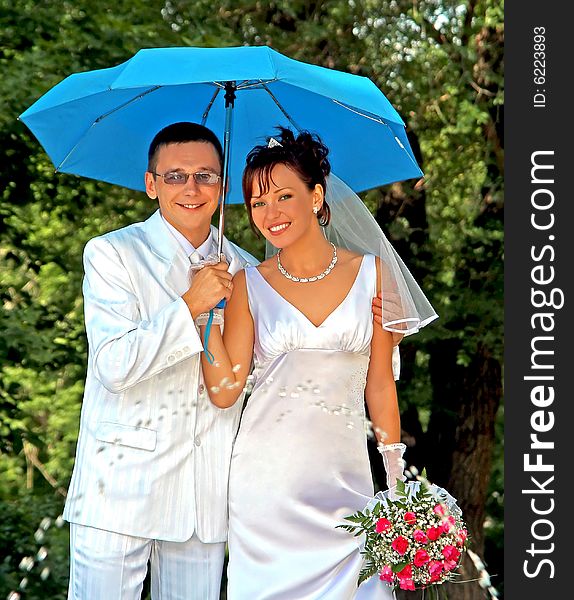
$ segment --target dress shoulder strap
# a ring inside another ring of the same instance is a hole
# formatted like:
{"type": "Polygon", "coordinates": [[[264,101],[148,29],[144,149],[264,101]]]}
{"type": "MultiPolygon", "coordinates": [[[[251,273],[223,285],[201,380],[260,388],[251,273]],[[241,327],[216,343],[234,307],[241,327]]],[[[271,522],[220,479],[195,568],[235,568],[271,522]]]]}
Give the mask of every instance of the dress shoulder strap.
{"type": "Polygon", "coordinates": [[[269,293],[269,286],[260,273],[256,266],[245,266],[245,275],[249,307],[252,317],[256,320],[257,316],[261,313],[261,309],[267,305],[272,298],[272,297],[269,293]]]}

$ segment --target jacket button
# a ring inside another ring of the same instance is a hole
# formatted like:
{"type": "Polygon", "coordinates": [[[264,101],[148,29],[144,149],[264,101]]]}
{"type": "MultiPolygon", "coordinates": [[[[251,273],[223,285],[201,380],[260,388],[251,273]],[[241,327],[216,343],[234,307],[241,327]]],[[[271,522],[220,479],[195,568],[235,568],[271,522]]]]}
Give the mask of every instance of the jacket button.
{"type": "Polygon", "coordinates": [[[172,363],[175,361],[175,357],[174,354],[169,354],[167,357],[167,362],[171,364],[172,363]]]}
{"type": "Polygon", "coordinates": [[[205,391],[205,386],[202,384],[200,384],[198,388],[198,390],[199,394],[203,394],[205,391]]]}
{"type": "Polygon", "coordinates": [[[200,446],[201,444],[201,440],[199,436],[196,436],[194,442],[194,443],[196,446],[200,446]]]}

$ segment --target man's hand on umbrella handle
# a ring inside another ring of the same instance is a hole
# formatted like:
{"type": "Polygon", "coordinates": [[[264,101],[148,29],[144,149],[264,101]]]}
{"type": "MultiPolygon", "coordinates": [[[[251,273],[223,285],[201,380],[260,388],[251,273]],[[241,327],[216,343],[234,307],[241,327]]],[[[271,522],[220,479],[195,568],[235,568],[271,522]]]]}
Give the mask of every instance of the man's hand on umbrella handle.
{"type": "Polygon", "coordinates": [[[182,296],[188,307],[193,318],[196,319],[199,314],[207,312],[213,308],[223,299],[228,300],[231,296],[233,288],[232,276],[227,270],[229,265],[224,260],[214,265],[209,265],[205,266],[196,272],[193,278],[190,288],[182,296]]]}
{"type": "Polygon", "coordinates": [[[382,325],[382,296],[380,292],[373,298],[372,303],[372,311],[374,320],[377,324],[382,325]]]}

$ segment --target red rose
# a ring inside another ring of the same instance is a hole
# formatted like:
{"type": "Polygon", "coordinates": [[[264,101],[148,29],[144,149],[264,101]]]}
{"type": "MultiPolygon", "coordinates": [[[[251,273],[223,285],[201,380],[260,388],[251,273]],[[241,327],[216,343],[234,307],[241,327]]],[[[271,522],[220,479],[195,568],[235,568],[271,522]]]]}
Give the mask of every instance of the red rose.
{"type": "Polygon", "coordinates": [[[429,540],[433,541],[437,540],[440,535],[442,531],[440,527],[431,527],[427,529],[426,533],[428,537],[429,540]]]}
{"type": "Polygon", "coordinates": [[[416,529],[413,533],[413,537],[415,541],[421,544],[425,544],[428,542],[428,538],[424,531],[420,530],[421,529],[416,529]]]}
{"type": "Polygon", "coordinates": [[[416,514],[413,512],[411,512],[410,511],[405,513],[404,518],[405,522],[410,525],[413,525],[416,521],[416,514]]]}
{"type": "Polygon", "coordinates": [[[397,578],[398,576],[399,580],[406,579],[412,579],[412,566],[408,563],[401,571],[397,573],[397,578]]]}
{"type": "Polygon", "coordinates": [[[392,570],[390,566],[386,565],[385,565],[381,571],[380,574],[380,580],[390,583],[393,583],[394,579],[394,575],[392,570]]]}
{"type": "Polygon", "coordinates": [[[449,544],[443,548],[442,553],[445,558],[445,559],[450,560],[457,561],[460,555],[460,551],[452,545],[449,544]]]}
{"type": "Polygon", "coordinates": [[[392,544],[392,548],[396,551],[401,555],[405,554],[409,544],[408,540],[403,536],[399,536],[393,540],[392,544]]]}
{"type": "Polygon", "coordinates": [[[376,531],[377,533],[381,533],[385,532],[392,527],[392,523],[387,519],[385,518],[381,518],[377,521],[376,526],[376,531]]]}
{"type": "Polygon", "coordinates": [[[429,562],[430,558],[426,550],[422,549],[418,549],[416,553],[413,562],[416,567],[420,567],[429,562]]]}

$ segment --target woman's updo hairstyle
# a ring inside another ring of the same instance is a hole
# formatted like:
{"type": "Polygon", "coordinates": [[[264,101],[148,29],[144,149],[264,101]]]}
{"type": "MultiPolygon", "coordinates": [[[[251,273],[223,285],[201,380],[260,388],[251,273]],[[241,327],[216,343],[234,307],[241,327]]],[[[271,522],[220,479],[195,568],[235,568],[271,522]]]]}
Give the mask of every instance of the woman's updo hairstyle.
{"type": "MultiPolygon", "coordinates": [[[[283,164],[295,172],[306,185],[309,190],[313,190],[316,184],[321,184],[325,196],[326,190],[326,179],[331,169],[330,163],[327,157],[329,150],[322,142],[318,136],[307,131],[300,132],[297,138],[291,130],[281,127],[277,127],[278,135],[268,139],[268,144],[254,147],[247,156],[242,185],[244,199],[252,228],[258,233],[253,223],[251,211],[251,201],[253,185],[256,180],[262,194],[268,193],[271,174],[274,167],[279,164],[283,164]]],[[[327,226],[330,220],[330,209],[324,197],[322,206],[316,215],[321,226],[327,226]]]]}

